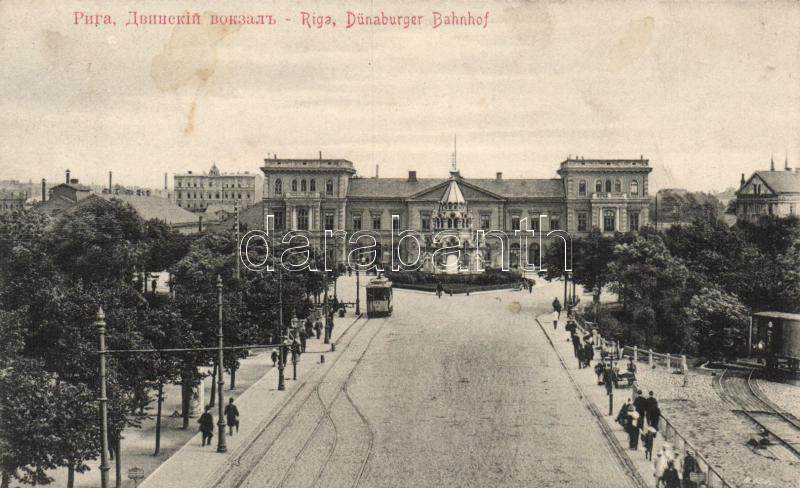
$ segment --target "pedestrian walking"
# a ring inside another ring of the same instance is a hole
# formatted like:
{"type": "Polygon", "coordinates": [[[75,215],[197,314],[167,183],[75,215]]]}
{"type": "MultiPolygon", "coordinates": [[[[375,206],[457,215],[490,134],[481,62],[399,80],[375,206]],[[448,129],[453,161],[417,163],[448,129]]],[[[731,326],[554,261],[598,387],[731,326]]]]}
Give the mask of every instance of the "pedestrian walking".
{"type": "Polygon", "coordinates": [[[586,367],[590,367],[592,361],[594,357],[594,349],[593,345],[590,340],[585,340],[584,349],[584,363],[586,367]]]}
{"type": "Polygon", "coordinates": [[[633,402],[633,404],[638,414],[639,414],[638,425],[637,425],[639,429],[643,429],[644,424],[646,417],[646,400],[643,395],[641,390],[637,390],[636,396],[633,402]]]}
{"type": "Polygon", "coordinates": [[[658,452],[654,461],[654,469],[655,485],[657,488],[663,486],[662,481],[664,474],[668,467],[669,461],[665,456],[663,450],[658,452]]]}
{"type": "Polygon", "coordinates": [[[641,438],[645,449],[645,456],[646,460],[652,460],[652,451],[655,439],[657,435],[657,431],[650,426],[645,428],[641,438]]]}
{"type": "Polygon", "coordinates": [[[300,343],[300,351],[304,353],[306,350],[306,342],[307,334],[305,329],[301,329],[299,333],[300,343]]]}
{"type": "Polygon", "coordinates": [[[654,395],[653,391],[651,390],[647,399],[646,400],[646,411],[647,421],[648,425],[652,426],[658,431],[658,418],[656,417],[657,411],[660,417],[660,412],[658,409],[658,402],[654,395]]]}
{"type": "Polygon", "coordinates": [[[529,294],[532,294],[532,291],[534,283],[533,280],[529,279],[527,282],[528,286],[529,294]]]}
{"type": "Polygon", "coordinates": [[[559,316],[558,312],[554,311],[551,313],[552,317],[551,319],[553,323],[553,329],[556,330],[557,328],[559,317],[559,316]]]}
{"type": "Polygon", "coordinates": [[[574,352],[574,356],[577,357],[579,356],[580,344],[580,339],[575,332],[571,333],[571,338],[573,345],[574,352]]]}
{"type": "Polygon", "coordinates": [[[233,436],[233,432],[234,426],[238,435],[239,427],[239,411],[237,407],[234,403],[234,399],[232,396],[229,400],[229,404],[225,406],[224,413],[229,430],[229,435],[233,436]]]}
{"type": "Polygon", "coordinates": [[[630,405],[629,407],[627,423],[627,431],[629,438],[629,450],[638,450],[638,444],[639,440],[640,432],[639,428],[637,427],[639,415],[636,411],[634,406],[630,405]]]}
{"type": "Polygon", "coordinates": [[[678,475],[678,472],[674,464],[671,460],[668,464],[666,469],[661,478],[662,483],[665,488],[680,488],[680,479],[678,475]]]}
{"type": "Polygon", "coordinates": [[[441,282],[437,282],[436,289],[436,293],[438,298],[441,299],[443,290],[443,286],[442,286],[441,282]]]}
{"type": "Polygon", "coordinates": [[[314,324],[314,329],[316,333],[316,338],[319,340],[321,338],[322,326],[321,322],[318,319],[314,324]]]}
{"type": "Polygon", "coordinates": [[[200,425],[200,431],[202,434],[202,446],[210,445],[213,437],[214,425],[213,415],[209,412],[211,411],[211,406],[206,406],[204,412],[197,421],[200,425]]]}
{"type": "Polygon", "coordinates": [[[695,478],[697,475],[702,473],[700,467],[691,450],[688,450],[683,461],[683,483],[685,488],[692,488],[696,485],[695,478]]]}
{"type": "Polygon", "coordinates": [[[615,420],[625,429],[627,422],[629,414],[629,408],[631,405],[629,398],[621,407],[615,420]]]}
{"type": "Polygon", "coordinates": [[[562,308],[561,304],[559,301],[557,297],[555,297],[553,302],[552,303],[553,310],[558,313],[559,319],[562,308]]]}
{"type": "Polygon", "coordinates": [[[599,385],[603,385],[603,381],[602,379],[605,368],[605,365],[603,361],[598,361],[594,369],[595,369],[595,373],[597,377],[597,384],[599,385]]]}
{"type": "Polygon", "coordinates": [[[278,358],[279,358],[279,354],[277,349],[273,349],[271,353],[271,358],[273,362],[273,366],[274,368],[277,364],[278,358]]]}

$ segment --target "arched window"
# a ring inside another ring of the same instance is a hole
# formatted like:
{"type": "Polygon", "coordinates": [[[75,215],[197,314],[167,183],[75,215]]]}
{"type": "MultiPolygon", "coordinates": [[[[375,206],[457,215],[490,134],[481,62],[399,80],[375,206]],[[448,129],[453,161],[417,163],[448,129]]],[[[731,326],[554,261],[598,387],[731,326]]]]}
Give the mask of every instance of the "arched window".
{"type": "Polygon", "coordinates": [[[302,180],[301,181],[301,192],[303,192],[307,191],[307,184],[305,179],[304,179],[302,180]]]}
{"type": "Polygon", "coordinates": [[[612,187],[611,180],[606,180],[605,185],[605,192],[607,193],[611,193],[612,189],[612,187]]]}
{"type": "Polygon", "coordinates": [[[595,182],[595,192],[598,193],[602,193],[602,181],[598,179],[595,182]]]}
{"type": "Polygon", "coordinates": [[[616,212],[611,209],[605,209],[603,215],[603,230],[607,232],[612,232],[616,230],[616,212]]]}
{"type": "Polygon", "coordinates": [[[295,192],[297,191],[297,180],[295,179],[293,180],[292,181],[292,191],[295,192]]]}
{"type": "Polygon", "coordinates": [[[282,192],[282,183],[281,179],[276,179],[275,184],[275,193],[276,195],[280,195],[282,192]]]}
{"type": "Polygon", "coordinates": [[[448,229],[451,229],[453,224],[453,221],[450,217],[448,220],[448,229]]]}
{"type": "Polygon", "coordinates": [[[615,179],[615,190],[613,190],[617,193],[621,193],[622,191],[622,185],[621,180],[617,179],[616,181],[615,179]]]}
{"type": "Polygon", "coordinates": [[[587,185],[585,180],[581,180],[579,183],[579,187],[578,191],[580,196],[585,196],[587,191],[587,185]]]}
{"type": "Polygon", "coordinates": [[[638,185],[638,181],[636,180],[632,180],[630,184],[630,191],[631,195],[638,195],[639,193],[638,185]]]}
{"type": "Polygon", "coordinates": [[[333,181],[330,179],[329,178],[326,182],[326,193],[330,195],[333,194],[333,181]]]}
{"type": "Polygon", "coordinates": [[[316,191],[316,184],[314,179],[310,180],[310,191],[316,191]]]}

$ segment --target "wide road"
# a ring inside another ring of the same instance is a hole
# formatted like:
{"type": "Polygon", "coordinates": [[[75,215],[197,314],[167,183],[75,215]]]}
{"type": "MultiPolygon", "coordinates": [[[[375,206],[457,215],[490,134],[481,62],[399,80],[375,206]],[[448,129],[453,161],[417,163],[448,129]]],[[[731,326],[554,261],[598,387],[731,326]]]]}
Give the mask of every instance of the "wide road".
{"type": "Polygon", "coordinates": [[[534,318],[548,309],[558,285],[534,289],[533,295],[521,291],[438,298],[434,295],[395,290],[395,312],[391,318],[358,321],[339,342],[337,355],[315,372],[243,458],[241,465],[227,473],[218,486],[364,486],[526,486],[623,487],[632,485],[609,448],[596,421],[584,405],[534,318]]]}

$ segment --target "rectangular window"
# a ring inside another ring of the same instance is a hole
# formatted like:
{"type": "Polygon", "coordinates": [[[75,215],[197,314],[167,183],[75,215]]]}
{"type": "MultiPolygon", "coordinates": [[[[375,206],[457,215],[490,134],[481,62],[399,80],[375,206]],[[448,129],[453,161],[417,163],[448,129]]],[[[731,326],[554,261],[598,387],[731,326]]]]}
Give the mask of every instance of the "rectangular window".
{"type": "Polygon", "coordinates": [[[333,230],[334,226],[334,214],[331,212],[325,214],[324,223],[324,230],[333,230]]]}
{"type": "Polygon", "coordinates": [[[585,212],[578,212],[577,215],[577,229],[579,232],[583,232],[587,231],[587,213],[585,212]]]}
{"type": "Polygon", "coordinates": [[[430,216],[426,215],[422,215],[424,216],[421,216],[421,224],[422,230],[430,230],[430,216]]]}
{"type": "Polygon", "coordinates": [[[400,230],[400,219],[392,219],[392,227],[394,231],[399,232],[400,230]]]}
{"type": "Polygon", "coordinates": [[[298,226],[298,230],[309,230],[309,219],[308,210],[302,208],[298,210],[297,216],[298,220],[297,224],[298,226]]]}
{"type": "Polygon", "coordinates": [[[511,230],[513,231],[520,230],[520,217],[518,216],[512,216],[511,219],[511,230]]]}
{"type": "Polygon", "coordinates": [[[275,230],[283,230],[285,227],[284,212],[282,211],[278,211],[274,212],[274,226],[275,230]]]}
{"type": "Polygon", "coordinates": [[[381,227],[381,217],[379,216],[373,216],[372,219],[372,228],[377,230],[382,228],[381,227]]]}
{"type": "Polygon", "coordinates": [[[560,222],[560,216],[558,215],[552,215],[550,219],[550,230],[559,230],[561,229],[560,222]]]}
{"type": "Polygon", "coordinates": [[[634,231],[638,231],[639,227],[639,213],[637,212],[632,212],[630,215],[630,221],[629,230],[634,231]]]}
{"type": "Polygon", "coordinates": [[[531,213],[530,222],[530,229],[536,231],[534,232],[539,232],[540,230],[540,220],[539,216],[537,212],[533,212],[531,213]]]}
{"type": "Polygon", "coordinates": [[[352,219],[353,223],[353,229],[356,230],[361,230],[362,226],[362,219],[360,215],[353,215],[352,219]]]}
{"type": "Polygon", "coordinates": [[[615,210],[605,210],[603,215],[603,219],[604,225],[603,230],[607,232],[612,232],[616,230],[615,221],[615,210]]]}
{"type": "Polygon", "coordinates": [[[490,218],[491,216],[487,214],[482,214],[480,217],[480,228],[483,230],[490,230],[490,218]]]}

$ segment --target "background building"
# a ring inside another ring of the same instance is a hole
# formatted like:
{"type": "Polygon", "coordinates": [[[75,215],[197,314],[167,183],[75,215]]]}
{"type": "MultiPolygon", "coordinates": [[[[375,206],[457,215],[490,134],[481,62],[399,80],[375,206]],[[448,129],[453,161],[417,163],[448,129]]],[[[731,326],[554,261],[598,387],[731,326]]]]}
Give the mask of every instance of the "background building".
{"type": "Polygon", "coordinates": [[[248,207],[260,200],[260,185],[257,180],[260,176],[248,172],[240,173],[221,173],[215,164],[208,173],[197,174],[190,171],[186,173],[174,175],[174,187],[175,203],[180,207],[193,212],[204,212],[209,206],[214,205],[218,208],[232,208],[235,203],[239,204],[242,209],[248,207]]]}
{"type": "Polygon", "coordinates": [[[797,215],[800,210],[800,175],[795,167],[794,171],[788,166],[788,157],[785,161],[784,171],[775,171],[774,160],[771,160],[770,171],[756,171],[745,181],[745,174],[742,174],[740,186],[732,203],[737,219],[756,220],[763,215],[771,215],[782,216],[797,215]]]}
{"type": "MultiPolygon", "coordinates": [[[[498,172],[495,178],[483,179],[464,178],[453,164],[449,178],[418,179],[415,171],[409,171],[407,178],[363,178],[356,176],[352,161],[323,158],[318,159],[266,159],[264,166],[264,215],[274,214],[274,229],[278,231],[295,230],[309,231],[319,246],[324,230],[346,230],[348,234],[360,230],[368,230],[381,237],[380,261],[390,262],[392,251],[405,260],[414,260],[412,246],[390,249],[391,230],[414,230],[426,237],[429,252],[444,243],[433,242],[433,235],[444,230],[459,236],[466,249],[475,249],[475,243],[469,241],[475,230],[501,230],[512,236],[516,230],[543,232],[565,230],[574,235],[586,234],[594,227],[608,233],[636,230],[647,223],[649,161],[643,158],[632,160],[600,160],[568,159],[561,163],[557,179],[506,179],[498,172]],[[392,222],[391,215],[399,215],[399,222],[392,222]]],[[[501,243],[496,239],[487,239],[488,243],[480,243],[481,255],[475,256],[463,252],[463,267],[473,269],[479,260],[486,266],[498,266],[502,257],[511,267],[522,264],[523,256],[531,263],[539,263],[538,240],[521,247],[518,238],[501,243]]],[[[351,245],[336,248],[336,259],[344,259],[351,245]]]]}

